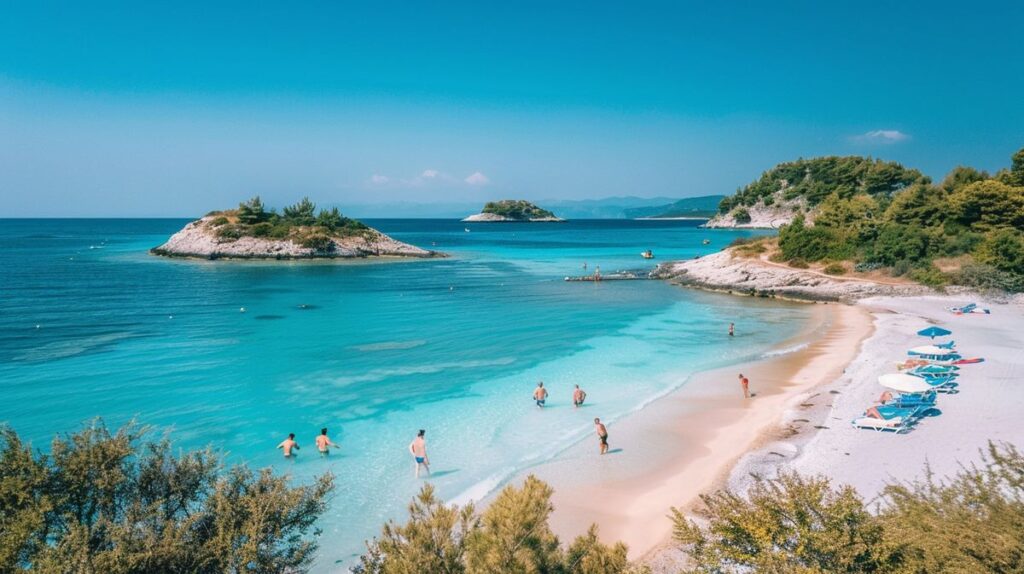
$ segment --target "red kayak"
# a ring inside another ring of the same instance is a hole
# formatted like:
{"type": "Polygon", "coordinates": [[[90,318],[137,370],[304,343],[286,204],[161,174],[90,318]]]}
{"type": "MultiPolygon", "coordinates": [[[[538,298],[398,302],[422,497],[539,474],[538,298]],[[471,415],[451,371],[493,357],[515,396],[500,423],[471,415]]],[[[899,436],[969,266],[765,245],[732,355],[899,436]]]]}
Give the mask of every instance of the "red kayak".
{"type": "Polygon", "coordinates": [[[959,359],[952,362],[953,365],[972,364],[984,362],[985,358],[968,358],[966,359],[959,359]]]}

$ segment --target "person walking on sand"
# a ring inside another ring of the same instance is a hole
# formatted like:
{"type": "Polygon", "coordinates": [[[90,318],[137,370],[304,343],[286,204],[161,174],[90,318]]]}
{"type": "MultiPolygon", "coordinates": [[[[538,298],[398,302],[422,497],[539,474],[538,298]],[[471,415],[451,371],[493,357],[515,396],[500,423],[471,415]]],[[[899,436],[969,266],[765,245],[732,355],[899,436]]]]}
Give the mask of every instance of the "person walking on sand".
{"type": "Polygon", "coordinates": [[[416,437],[409,446],[409,451],[413,457],[415,462],[415,477],[418,479],[421,465],[426,471],[428,475],[430,474],[429,463],[429,459],[426,452],[425,437],[425,430],[420,429],[416,437]]]}
{"type": "Polygon", "coordinates": [[[749,391],[749,381],[743,374],[739,374],[739,379],[742,389],[745,398],[749,399],[751,395],[749,391]]]}
{"type": "Polygon", "coordinates": [[[596,433],[599,439],[599,451],[601,455],[606,454],[608,450],[608,432],[604,424],[600,421],[599,417],[594,419],[596,433]]]}
{"type": "Polygon", "coordinates": [[[533,397],[538,407],[544,407],[548,393],[548,391],[544,387],[543,381],[540,381],[533,394],[533,397]]]}
{"type": "Polygon", "coordinates": [[[327,435],[327,428],[322,428],[320,435],[316,437],[316,445],[321,456],[325,456],[329,455],[329,450],[331,447],[336,448],[340,448],[340,446],[332,442],[327,435]]]}
{"type": "Polygon", "coordinates": [[[576,384],[573,394],[573,403],[574,407],[578,407],[582,406],[584,402],[586,397],[586,393],[576,384]]]}
{"type": "Polygon", "coordinates": [[[734,323],[731,322],[729,325],[728,332],[728,336],[733,337],[734,335],[734,323]]]}
{"type": "Polygon", "coordinates": [[[301,449],[300,448],[297,443],[294,439],[296,435],[293,433],[288,434],[288,438],[281,442],[277,447],[279,449],[283,449],[283,453],[285,458],[291,458],[293,449],[297,451],[301,449]]]}

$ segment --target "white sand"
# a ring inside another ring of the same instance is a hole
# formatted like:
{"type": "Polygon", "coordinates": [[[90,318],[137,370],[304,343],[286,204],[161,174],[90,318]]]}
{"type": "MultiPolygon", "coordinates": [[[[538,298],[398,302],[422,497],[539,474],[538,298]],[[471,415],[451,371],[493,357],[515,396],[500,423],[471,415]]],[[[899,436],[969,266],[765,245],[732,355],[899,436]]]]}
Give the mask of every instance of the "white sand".
{"type": "Polygon", "coordinates": [[[955,474],[960,465],[976,462],[989,440],[1004,441],[1024,447],[1024,305],[986,303],[993,314],[955,316],[944,309],[971,301],[961,298],[939,297],[865,299],[859,304],[872,310],[876,329],[842,377],[821,389],[817,402],[825,408],[788,411],[786,419],[811,419],[805,426],[822,425],[830,427],[817,432],[801,433],[789,440],[778,441],[747,455],[731,474],[730,487],[743,488],[750,483],[750,473],[772,476],[782,469],[829,476],[837,482],[853,485],[868,501],[874,498],[887,483],[922,478],[926,462],[938,476],[955,474]],[[955,339],[959,351],[966,357],[985,357],[985,363],[962,366],[959,394],[938,396],[939,415],[922,420],[911,432],[899,435],[854,429],[849,421],[874,401],[883,389],[876,383],[879,375],[896,371],[895,363],[906,358],[906,349],[929,342],[915,332],[933,324],[951,330],[954,335],[936,340],[955,339]],[[783,460],[769,452],[788,453],[783,460]]]}

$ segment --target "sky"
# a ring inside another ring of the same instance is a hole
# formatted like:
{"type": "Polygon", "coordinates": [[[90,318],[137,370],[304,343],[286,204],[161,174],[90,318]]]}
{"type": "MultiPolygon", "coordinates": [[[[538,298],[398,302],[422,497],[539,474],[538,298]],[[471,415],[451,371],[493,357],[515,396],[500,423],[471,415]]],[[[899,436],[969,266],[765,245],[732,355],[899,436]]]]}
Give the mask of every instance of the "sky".
{"type": "Polygon", "coordinates": [[[368,204],[481,202],[493,199],[595,199],[609,196],[676,197],[731,193],[779,162],[804,157],[857,154],[896,160],[938,178],[958,164],[997,171],[1024,142],[1024,58],[1019,35],[1024,2],[960,2],[421,2],[63,2],[0,0],[0,217],[191,217],[260,194],[269,205],[283,205],[304,197],[357,212],[368,204]]]}

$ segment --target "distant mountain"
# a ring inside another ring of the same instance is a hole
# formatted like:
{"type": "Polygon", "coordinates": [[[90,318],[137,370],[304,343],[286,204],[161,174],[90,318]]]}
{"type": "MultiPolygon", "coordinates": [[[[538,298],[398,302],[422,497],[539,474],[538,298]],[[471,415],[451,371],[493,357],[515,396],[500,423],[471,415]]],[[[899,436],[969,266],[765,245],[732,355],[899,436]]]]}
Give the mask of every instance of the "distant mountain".
{"type": "MultiPolygon", "coordinates": [[[[677,216],[700,216],[713,214],[717,209],[717,203],[722,196],[682,199],[667,197],[646,198],[627,196],[580,200],[540,200],[536,202],[562,218],[575,220],[584,219],[622,219],[658,215],[675,212],[670,207],[681,203],[685,205],[677,216]],[[688,202],[696,202],[700,209],[711,213],[693,213],[688,206],[688,202]],[[705,207],[705,200],[710,207],[705,207]]],[[[479,203],[456,201],[429,203],[394,201],[378,203],[346,203],[337,205],[346,213],[358,218],[424,218],[461,219],[468,213],[473,213],[479,209],[479,203]]]]}
{"type": "Polygon", "coordinates": [[[710,195],[682,199],[666,204],[625,209],[623,214],[628,218],[659,218],[682,217],[713,217],[718,211],[719,203],[726,197],[722,195],[710,195]]]}
{"type": "Polygon", "coordinates": [[[627,218],[626,211],[632,209],[664,205],[674,202],[677,199],[664,197],[644,198],[631,197],[612,197],[600,199],[574,200],[546,200],[541,203],[561,217],[568,219],[620,219],[627,218]]]}

